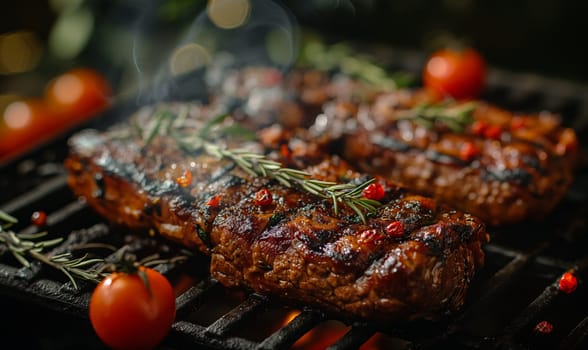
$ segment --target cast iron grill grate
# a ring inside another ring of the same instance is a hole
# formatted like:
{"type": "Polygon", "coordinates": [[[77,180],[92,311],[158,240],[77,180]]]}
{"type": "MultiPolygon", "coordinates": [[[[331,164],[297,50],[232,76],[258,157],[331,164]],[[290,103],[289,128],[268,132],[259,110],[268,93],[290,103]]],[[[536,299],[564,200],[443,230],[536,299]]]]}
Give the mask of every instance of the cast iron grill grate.
{"type": "MultiPolygon", "coordinates": [[[[178,349],[190,346],[218,349],[263,349],[314,348],[342,349],[437,348],[482,348],[515,349],[521,348],[580,349],[588,347],[588,249],[587,221],[588,165],[585,160],[579,169],[576,182],[562,204],[543,223],[527,223],[506,229],[491,231],[494,240],[486,246],[486,266],[475,278],[465,306],[461,313],[438,322],[421,321],[408,324],[369,324],[355,321],[334,319],[316,310],[285,305],[260,295],[227,290],[207,275],[208,263],[204,257],[190,256],[187,261],[156,265],[157,269],[166,274],[177,288],[177,317],[170,334],[162,345],[162,349],[178,349]],[[566,294],[558,290],[558,280],[563,273],[573,270],[581,282],[574,293],[566,294]],[[543,319],[555,325],[551,334],[540,334],[533,329],[543,319]]],[[[65,138],[55,141],[23,158],[5,165],[0,176],[0,209],[19,217],[16,232],[35,232],[37,228],[27,223],[32,211],[43,210],[48,213],[47,229],[52,235],[66,238],[54,252],[75,251],[80,246],[99,243],[82,251],[108,258],[125,248],[142,258],[156,252],[165,258],[187,253],[182,248],[157,238],[130,232],[110,226],[70,193],[61,163],[66,153],[65,138]],[[102,245],[115,246],[115,251],[104,249],[102,245]]],[[[486,98],[500,105],[517,110],[535,110],[543,108],[561,113],[565,124],[576,128],[581,140],[587,140],[588,88],[538,77],[493,71],[486,98]]],[[[57,315],[69,314],[87,323],[87,306],[93,285],[81,282],[78,290],[62,274],[35,263],[29,268],[22,268],[9,252],[0,247],[0,296],[6,300],[16,300],[50,310],[57,315]]]]}

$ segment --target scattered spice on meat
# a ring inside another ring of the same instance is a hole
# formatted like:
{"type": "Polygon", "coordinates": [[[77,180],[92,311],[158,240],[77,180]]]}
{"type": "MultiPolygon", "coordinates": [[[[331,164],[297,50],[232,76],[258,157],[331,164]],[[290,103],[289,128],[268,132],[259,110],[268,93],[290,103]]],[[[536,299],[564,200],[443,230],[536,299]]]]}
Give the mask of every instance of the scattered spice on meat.
{"type": "Polygon", "coordinates": [[[256,192],[254,199],[255,204],[261,206],[267,206],[272,204],[273,200],[272,194],[271,193],[268,189],[264,188],[256,192]]]}
{"type": "Polygon", "coordinates": [[[363,196],[367,198],[373,200],[379,201],[385,197],[385,191],[383,187],[380,183],[373,183],[369,185],[363,190],[363,196]]]}
{"type": "Polygon", "coordinates": [[[182,175],[177,178],[176,181],[177,184],[182,187],[185,188],[191,185],[193,180],[193,178],[192,174],[189,170],[185,170],[182,175]]]}
{"type": "Polygon", "coordinates": [[[404,236],[404,224],[400,221],[394,221],[392,222],[386,226],[386,232],[389,236],[397,238],[400,237],[404,236]]]}

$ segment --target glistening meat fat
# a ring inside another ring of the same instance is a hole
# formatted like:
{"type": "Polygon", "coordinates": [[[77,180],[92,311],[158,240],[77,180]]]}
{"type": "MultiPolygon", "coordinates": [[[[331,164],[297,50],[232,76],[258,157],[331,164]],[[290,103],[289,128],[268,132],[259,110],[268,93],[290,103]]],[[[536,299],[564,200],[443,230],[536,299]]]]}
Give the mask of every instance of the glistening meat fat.
{"type": "Polygon", "coordinates": [[[371,103],[355,107],[356,113],[340,113],[346,104],[335,101],[326,104],[320,121],[311,128],[319,135],[338,145],[341,156],[362,171],[383,176],[400,182],[419,193],[430,196],[475,215],[494,226],[514,224],[529,220],[540,220],[550,213],[561,200],[572,183],[579,158],[579,144],[574,130],[562,126],[559,116],[550,112],[534,113],[515,113],[481,101],[466,102],[440,101],[422,91],[404,90],[379,94],[371,103]]]}
{"type": "Polygon", "coordinates": [[[214,150],[237,150],[259,155],[289,169],[300,169],[312,179],[357,186],[372,178],[369,174],[358,173],[341,158],[321,151],[321,146],[274,126],[254,133],[252,139],[226,137],[230,130],[234,132],[238,122],[227,116],[213,126],[206,123],[208,110],[197,106],[164,106],[164,112],[145,108],[126,122],[104,132],[88,130],[79,133],[70,139],[70,154],[65,163],[69,174],[68,182],[72,190],[109,221],[135,229],[151,230],[211,257],[211,275],[227,287],[243,287],[302,305],[310,305],[336,314],[369,320],[406,320],[437,317],[456,311],[463,305],[470,282],[483,264],[484,256],[481,246],[489,239],[484,224],[473,216],[452,209],[429,198],[414,194],[398,184],[379,178],[373,183],[379,190],[377,197],[381,205],[361,216],[358,211],[341,202],[335,211],[333,199],[321,197],[297,185],[266,176],[253,176],[228,155],[220,160],[214,150]],[[166,119],[167,107],[179,117],[166,119]],[[189,136],[200,135],[211,143],[189,136]]]}
{"type": "Polygon", "coordinates": [[[223,88],[215,88],[212,94],[218,100],[240,98],[260,108],[243,108],[244,112],[257,118],[277,122],[289,128],[300,126],[312,130],[311,137],[324,145],[328,153],[339,155],[361,171],[380,175],[404,184],[413,190],[474,214],[493,226],[511,225],[530,220],[542,220],[559,204],[573,181],[580,154],[579,144],[574,130],[564,126],[559,115],[547,111],[527,112],[510,111],[483,101],[455,101],[441,98],[421,89],[403,89],[391,90],[339,73],[327,73],[311,69],[296,69],[279,79],[273,69],[248,68],[234,71],[223,88]],[[281,91],[277,99],[275,91],[281,91]]]}

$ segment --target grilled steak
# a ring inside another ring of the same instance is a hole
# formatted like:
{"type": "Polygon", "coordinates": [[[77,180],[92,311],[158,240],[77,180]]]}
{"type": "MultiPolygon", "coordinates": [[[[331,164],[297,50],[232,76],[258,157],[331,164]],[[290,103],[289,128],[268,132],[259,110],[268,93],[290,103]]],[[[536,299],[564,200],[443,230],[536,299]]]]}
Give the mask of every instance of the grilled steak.
{"type": "MultiPolygon", "coordinates": [[[[376,179],[384,191],[380,206],[362,220],[357,211],[340,202],[336,213],[332,201],[312,194],[295,186],[289,187],[269,177],[253,176],[229,160],[220,160],[174,136],[174,125],[151,119],[152,110],[147,109],[133,116],[130,121],[107,132],[87,130],[70,139],[70,154],[65,164],[69,172],[68,182],[74,192],[85,199],[90,206],[110,221],[136,229],[153,230],[163,236],[211,256],[211,275],[225,285],[245,287],[264,294],[318,307],[338,314],[372,320],[409,320],[419,318],[435,318],[460,308],[474,274],[483,264],[482,244],[488,240],[484,224],[475,217],[449,208],[429,198],[416,195],[391,181],[376,179]],[[136,125],[151,125],[147,132],[136,125]]],[[[314,179],[359,185],[371,177],[357,172],[341,159],[321,152],[321,148],[276,126],[258,132],[254,141],[223,139],[215,140],[222,149],[244,148],[275,160],[289,167],[304,170],[314,179]]],[[[181,125],[188,134],[204,130],[208,136],[235,127],[234,120],[227,118],[216,128],[202,123],[207,111],[194,105],[183,117],[181,125]]]]}
{"type": "Polygon", "coordinates": [[[429,117],[436,118],[435,113],[443,113],[442,109],[436,112],[431,108],[424,112],[424,107],[454,105],[422,90],[403,89],[391,92],[341,74],[330,75],[314,70],[296,70],[282,77],[270,69],[256,68],[234,71],[223,87],[215,89],[213,95],[251,98],[246,105],[266,106],[261,109],[243,108],[252,115],[265,115],[267,121],[276,121],[289,127],[309,127],[313,130],[312,139],[320,138],[327,152],[337,154],[362,171],[383,176],[402,183],[411,189],[478,216],[489,224],[497,226],[544,218],[560,202],[573,180],[574,169],[579,158],[578,142],[573,130],[562,126],[558,116],[549,112],[533,113],[514,113],[478,100],[471,119],[455,131],[451,129],[452,118],[423,124],[423,118],[414,118],[414,114],[427,113],[429,117]],[[280,99],[272,99],[276,94],[280,95],[280,99]],[[268,118],[268,111],[272,111],[272,117],[268,118]]]}

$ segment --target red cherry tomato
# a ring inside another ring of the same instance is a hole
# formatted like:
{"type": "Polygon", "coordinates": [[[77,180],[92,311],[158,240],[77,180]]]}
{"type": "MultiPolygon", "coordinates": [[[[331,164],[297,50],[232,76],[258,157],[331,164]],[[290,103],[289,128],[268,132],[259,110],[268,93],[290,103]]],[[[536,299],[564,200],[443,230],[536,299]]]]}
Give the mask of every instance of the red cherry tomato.
{"type": "Polygon", "coordinates": [[[81,67],[70,70],[56,77],[47,84],[45,91],[45,98],[50,108],[55,111],[62,123],[66,125],[71,125],[93,116],[103,111],[108,107],[110,98],[112,93],[109,83],[101,73],[90,68],[81,67]]]}
{"type": "Polygon", "coordinates": [[[473,49],[466,49],[461,51],[449,49],[442,49],[433,53],[426,62],[423,72],[423,83],[425,87],[438,94],[456,99],[462,99],[475,98],[479,96],[484,87],[486,75],[486,64],[483,58],[478,52],[473,49]]]}
{"type": "Polygon", "coordinates": [[[48,108],[44,101],[39,99],[23,99],[12,102],[8,105],[0,115],[0,160],[14,156],[28,150],[46,140],[54,135],[52,124],[54,121],[54,116],[48,108]]]}
{"type": "Polygon", "coordinates": [[[168,333],[175,317],[176,310],[174,293],[171,285],[167,279],[157,271],[146,267],[139,267],[138,273],[132,273],[114,272],[101,281],[92,294],[89,305],[89,315],[91,323],[97,335],[105,344],[114,349],[152,349],[163,340],[168,333]],[[148,280],[148,286],[138,274],[144,272],[148,280]]]}

